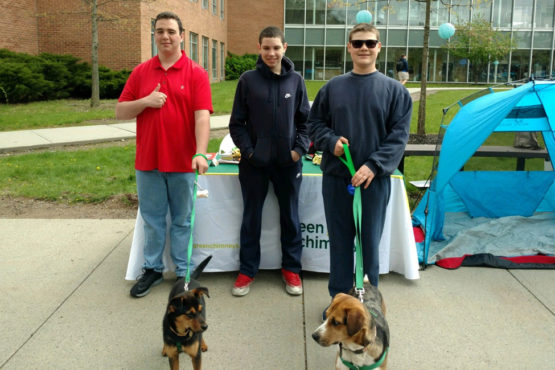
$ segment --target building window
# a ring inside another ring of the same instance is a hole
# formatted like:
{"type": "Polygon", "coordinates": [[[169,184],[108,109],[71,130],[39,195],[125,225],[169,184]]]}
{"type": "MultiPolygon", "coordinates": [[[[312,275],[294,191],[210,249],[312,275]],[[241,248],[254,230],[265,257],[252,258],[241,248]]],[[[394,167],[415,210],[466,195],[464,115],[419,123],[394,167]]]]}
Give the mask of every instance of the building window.
{"type": "Polygon", "coordinates": [[[303,24],[305,17],[305,2],[295,1],[297,0],[286,0],[285,7],[286,8],[285,13],[285,23],[290,24],[303,24]]]}
{"type": "Polygon", "coordinates": [[[220,80],[224,80],[225,78],[225,45],[224,43],[220,43],[220,80]]]}
{"type": "Polygon", "coordinates": [[[537,0],[536,11],[536,22],[535,26],[538,28],[548,28],[552,27],[553,21],[553,17],[555,4],[551,1],[545,0],[537,0]]]}
{"type": "Polygon", "coordinates": [[[217,78],[217,46],[218,42],[216,40],[212,40],[212,76],[213,80],[216,80],[217,78]]]}
{"type": "Polygon", "coordinates": [[[512,24],[513,28],[531,28],[532,26],[533,0],[514,0],[514,9],[513,20],[512,24]]]}
{"type": "Polygon", "coordinates": [[[225,7],[224,0],[220,0],[220,18],[223,19],[224,19],[224,13],[225,7]]]}
{"type": "Polygon", "coordinates": [[[208,9],[208,0],[202,0],[202,8],[204,9],[208,9]]]}
{"type": "Polygon", "coordinates": [[[212,13],[215,15],[217,15],[217,0],[212,0],[212,13]]]}
{"type": "Polygon", "coordinates": [[[511,20],[512,12],[506,9],[512,9],[512,0],[496,0],[493,5],[493,27],[511,27],[511,20]]]}
{"type": "Polygon", "coordinates": [[[209,40],[208,38],[203,36],[202,38],[203,56],[203,68],[207,71],[208,71],[208,67],[209,57],[208,52],[209,54],[209,40]]]}
{"type": "Polygon", "coordinates": [[[198,63],[198,36],[196,33],[190,32],[190,58],[194,61],[198,63]]]}
{"type": "MultiPolygon", "coordinates": [[[[425,21],[426,17],[426,3],[419,2],[415,1],[410,2],[409,18],[409,22],[411,26],[424,26],[425,21]]],[[[457,13],[463,19],[468,20],[469,11],[467,7],[454,7],[454,9],[457,13]],[[466,15],[466,18],[463,17],[466,15]]]]}

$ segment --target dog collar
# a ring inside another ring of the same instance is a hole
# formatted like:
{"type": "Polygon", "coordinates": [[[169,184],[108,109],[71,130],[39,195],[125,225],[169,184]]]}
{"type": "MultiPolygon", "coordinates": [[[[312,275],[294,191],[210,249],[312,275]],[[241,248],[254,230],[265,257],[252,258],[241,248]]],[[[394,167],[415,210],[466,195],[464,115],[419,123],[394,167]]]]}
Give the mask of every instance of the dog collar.
{"type": "MultiPolygon", "coordinates": [[[[381,366],[383,363],[386,357],[389,348],[387,347],[384,351],[379,359],[376,363],[369,365],[357,366],[352,363],[345,360],[340,356],[342,363],[350,369],[357,370],[370,370],[375,369],[381,366]]],[[[351,351],[351,352],[359,354],[363,352],[364,348],[363,349],[355,351],[351,351]]],[[[341,351],[342,350],[342,346],[340,346],[341,351]]]]}
{"type": "Polygon", "coordinates": [[[185,334],[182,335],[178,333],[172,328],[170,326],[170,330],[174,338],[178,352],[178,353],[183,352],[181,341],[182,340],[187,340],[191,338],[194,334],[193,330],[188,329],[185,334]]]}

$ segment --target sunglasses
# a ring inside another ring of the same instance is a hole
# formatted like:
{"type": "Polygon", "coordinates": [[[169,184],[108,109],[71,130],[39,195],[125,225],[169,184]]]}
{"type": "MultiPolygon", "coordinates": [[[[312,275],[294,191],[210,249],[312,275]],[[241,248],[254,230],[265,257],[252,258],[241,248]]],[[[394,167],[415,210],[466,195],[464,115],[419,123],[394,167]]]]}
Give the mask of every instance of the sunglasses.
{"type": "Polygon", "coordinates": [[[378,42],[378,40],[372,39],[369,39],[365,40],[351,40],[350,42],[353,47],[357,49],[362,47],[363,44],[365,44],[367,48],[371,49],[375,48],[378,42]]]}

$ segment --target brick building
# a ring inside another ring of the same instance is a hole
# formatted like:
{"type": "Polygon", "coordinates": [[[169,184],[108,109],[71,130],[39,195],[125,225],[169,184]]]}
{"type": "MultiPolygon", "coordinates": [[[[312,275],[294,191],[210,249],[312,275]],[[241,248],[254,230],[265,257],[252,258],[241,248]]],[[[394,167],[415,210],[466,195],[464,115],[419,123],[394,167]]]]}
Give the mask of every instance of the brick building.
{"type": "MultiPolygon", "coordinates": [[[[156,54],[156,47],[153,40],[153,18],[162,11],[170,10],[179,15],[183,22],[185,30],[183,47],[188,55],[207,69],[212,81],[223,79],[225,56],[227,52],[227,29],[228,25],[227,0],[162,0],[154,1],[120,0],[98,6],[98,13],[102,20],[98,23],[99,35],[99,64],[115,69],[130,69],[156,54]]],[[[91,7],[83,0],[23,0],[16,2],[9,0],[0,0],[0,29],[3,35],[0,41],[0,47],[13,51],[34,54],[45,52],[59,54],[71,54],[87,62],[91,61],[91,7]]]]}
{"type": "MultiPolygon", "coordinates": [[[[104,19],[99,28],[99,60],[101,64],[115,69],[130,68],[154,55],[155,51],[152,35],[152,18],[161,11],[172,10],[182,18],[185,29],[184,47],[187,54],[207,68],[213,82],[222,79],[225,60],[228,51],[235,54],[257,53],[257,36],[261,29],[269,25],[279,26],[284,30],[288,43],[287,56],[295,62],[295,68],[308,80],[327,80],[352,68],[352,64],[345,47],[348,31],[356,22],[356,15],[360,10],[369,11],[373,16],[373,24],[380,30],[383,46],[376,65],[382,73],[393,77],[396,62],[400,54],[408,55],[412,81],[419,81],[421,77],[425,12],[426,8],[420,0],[397,0],[391,4],[385,0],[115,0],[99,8],[104,19]]],[[[428,82],[464,82],[475,81],[491,83],[507,82],[530,77],[549,77],[555,75],[555,0],[452,0],[445,2],[433,1],[429,45],[428,82]],[[485,71],[474,71],[466,59],[452,54],[442,47],[447,41],[439,37],[437,30],[442,23],[461,24],[479,18],[488,19],[494,29],[510,37],[517,47],[504,57],[489,63],[485,71]]],[[[0,48],[29,53],[50,52],[60,54],[69,53],[90,62],[90,12],[86,5],[90,0],[0,0],[0,48]]]]}
{"type": "MultiPolygon", "coordinates": [[[[154,55],[157,51],[153,38],[153,18],[162,11],[171,10],[181,17],[185,30],[183,48],[189,56],[207,69],[212,81],[223,80],[225,57],[228,51],[236,54],[257,53],[258,34],[263,27],[270,25],[283,27],[284,9],[282,0],[253,1],[245,0],[117,0],[98,7],[98,13],[102,20],[98,23],[99,35],[99,63],[113,69],[130,69],[154,55]]],[[[0,39],[0,48],[33,54],[45,52],[57,54],[71,54],[87,62],[91,61],[91,15],[90,0],[23,0],[16,2],[9,0],[0,0],[0,30],[4,37],[0,39]]]]}

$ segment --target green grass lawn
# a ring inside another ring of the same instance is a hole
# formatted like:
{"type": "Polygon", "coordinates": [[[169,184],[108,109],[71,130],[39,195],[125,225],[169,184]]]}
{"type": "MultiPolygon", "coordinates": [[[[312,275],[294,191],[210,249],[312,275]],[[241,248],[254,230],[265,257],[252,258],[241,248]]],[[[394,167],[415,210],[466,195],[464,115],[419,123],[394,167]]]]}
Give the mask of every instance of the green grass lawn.
{"type": "Polygon", "coordinates": [[[86,121],[97,120],[111,120],[115,119],[115,109],[116,99],[110,100],[102,100],[99,108],[90,108],[90,100],[61,100],[37,102],[22,104],[0,104],[0,131],[7,131],[53,127],[74,126],[82,124],[86,121]]]}
{"type": "MultiPolygon", "coordinates": [[[[114,195],[135,193],[134,153],[135,149],[134,143],[124,146],[105,147],[73,151],[51,151],[40,153],[14,154],[0,157],[0,194],[67,202],[100,202],[114,195]]],[[[87,101],[62,100],[58,101],[11,105],[0,105],[0,130],[9,130],[70,125],[89,120],[110,119],[114,114],[115,100],[103,101],[100,108],[90,109],[87,101]]],[[[472,90],[453,90],[429,95],[427,101],[427,111],[426,130],[427,134],[436,134],[441,123],[443,108],[470,94],[472,90]]],[[[237,81],[227,81],[211,85],[215,112],[221,114],[230,113],[237,81]]],[[[408,157],[405,162],[405,181],[428,179],[431,169],[432,157],[408,157]]],[[[467,165],[466,169],[514,170],[515,163],[513,159],[493,159],[475,158],[467,165]]],[[[512,145],[513,134],[497,134],[486,142],[490,145],[512,145]]],[[[319,81],[307,81],[308,99],[313,100],[317,92],[325,82],[319,81]]],[[[527,170],[538,170],[543,168],[543,161],[527,160],[527,170]]],[[[415,133],[419,102],[415,102],[411,124],[411,132],[415,133]]],[[[209,145],[209,152],[214,152],[218,150],[221,139],[212,139],[209,145]]],[[[413,195],[418,191],[408,183],[407,190],[413,195]]],[[[458,110],[453,109],[451,115],[458,110]]]]}
{"type": "MultiPolygon", "coordinates": [[[[7,131],[31,129],[71,126],[90,124],[92,120],[98,123],[106,123],[115,119],[115,111],[116,99],[102,100],[100,107],[90,108],[90,100],[64,100],[37,102],[22,104],[0,104],[0,131],[7,131]]],[[[237,81],[225,81],[211,84],[213,105],[215,115],[231,114],[237,81]]],[[[307,90],[309,99],[313,100],[324,81],[307,81],[307,90]]]]}
{"type": "Polygon", "coordinates": [[[107,147],[89,150],[75,151],[62,151],[35,153],[0,157],[0,192],[4,195],[16,196],[64,202],[99,202],[118,194],[136,193],[134,167],[134,144],[125,146],[107,147]]]}
{"type": "MultiPolygon", "coordinates": [[[[101,106],[96,108],[90,108],[90,100],[62,100],[38,102],[23,104],[0,104],[0,131],[7,131],[68,126],[86,124],[96,121],[104,123],[115,119],[115,111],[116,99],[101,100],[101,106]]],[[[461,90],[457,91],[445,91],[430,97],[427,106],[427,120],[426,129],[428,133],[436,133],[441,117],[441,109],[451,104],[457,100],[471,93],[471,90],[461,90]]],[[[211,84],[214,115],[231,114],[237,81],[225,81],[211,84]]],[[[326,81],[306,81],[307,93],[309,100],[313,101],[320,88],[324,85],[326,81]]],[[[418,102],[414,105],[411,131],[416,132],[416,125],[418,102]]],[[[416,83],[409,87],[417,87],[416,83]]]]}

